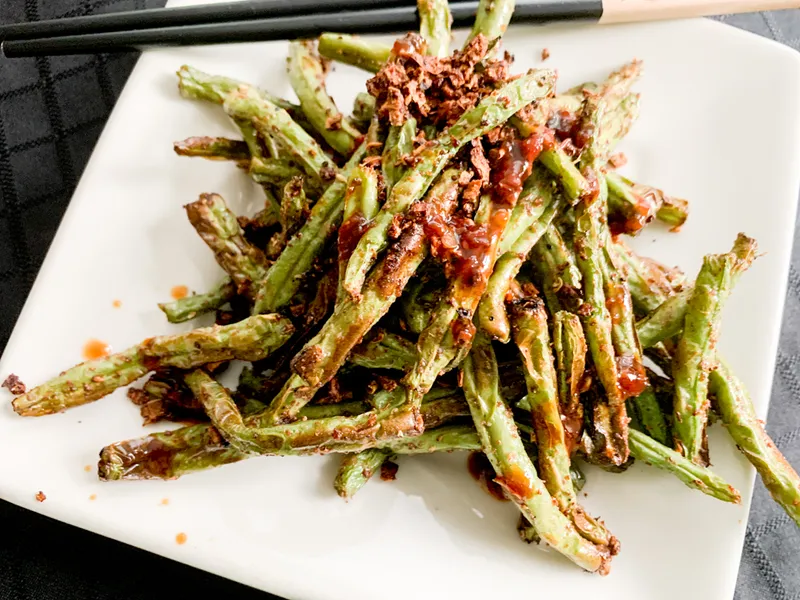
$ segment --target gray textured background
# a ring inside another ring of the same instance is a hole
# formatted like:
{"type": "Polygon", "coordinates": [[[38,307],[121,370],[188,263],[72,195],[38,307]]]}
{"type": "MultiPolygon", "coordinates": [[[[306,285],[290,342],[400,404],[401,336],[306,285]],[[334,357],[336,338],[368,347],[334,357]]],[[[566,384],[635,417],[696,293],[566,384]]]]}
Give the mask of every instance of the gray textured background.
{"type": "MultiPolygon", "coordinates": [[[[0,60],[0,300],[0,347],[2,351],[83,168],[134,63],[133,55],[0,60]]],[[[172,598],[180,591],[188,597],[265,600],[272,597],[76,529],[0,502],[0,600],[120,600],[172,598]]],[[[736,600],[800,600],[800,531],[771,500],[760,481],[756,489],[736,591],[736,600]]],[[[800,244],[795,244],[768,424],[769,433],[792,464],[800,464],[800,244]]],[[[152,7],[163,4],[163,0],[0,0],[0,23],[152,7]]],[[[800,45],[800,10],[722,17],[722,21],[798,49],[800,45]]],[[[676,596],[692,600],[690,581],[676,587],[676,596]]]]}

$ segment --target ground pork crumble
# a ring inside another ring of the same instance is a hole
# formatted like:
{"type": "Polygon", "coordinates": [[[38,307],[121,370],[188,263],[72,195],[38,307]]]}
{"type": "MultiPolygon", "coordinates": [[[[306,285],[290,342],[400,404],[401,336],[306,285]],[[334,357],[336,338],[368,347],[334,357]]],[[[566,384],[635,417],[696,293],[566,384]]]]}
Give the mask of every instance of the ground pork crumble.
{"type": "Polygon", "coordinates": [[[485,36],[479,35],[474,38],[461,50],[448,57],[441,58],[424,55],[426,41],[417,33],[410,33],[395,42],[390,59],[378,73],[366,83],[370,94],[376,98],[379,117],[393,125],[401,125],[410,117],[416,118],[419,126],[430,124],[440,127],[452,124],[467,110],[475,106],[482,97],[492,92],[508,79],[512,57],[507,53],[500,59],[488,59],[489,43],[485,36]]]}

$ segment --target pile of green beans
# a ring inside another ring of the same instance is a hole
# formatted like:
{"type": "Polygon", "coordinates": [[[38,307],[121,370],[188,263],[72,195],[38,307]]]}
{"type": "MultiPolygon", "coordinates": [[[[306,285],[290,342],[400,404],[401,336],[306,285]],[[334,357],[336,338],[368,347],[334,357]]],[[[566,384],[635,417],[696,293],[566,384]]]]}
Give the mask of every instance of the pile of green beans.
{"type": "Polygon", "coordinates": [[[336,32],[289,44],[288,76],[299,103],[285,101],[254,85],[184,67],[177,71],[181,96],[218,105],[239,131],[241,140],[197,136],[174,144],[177,155],[232,162],[263,190],[264,206],[251,217],[234,214],[221,196],[209,192],[185,207],[189,222],[214,255],[222,273],[215,288],[158,306],[171,324],[214,314],[217,324],[180,334],[150,338],[123,352],[83,363],[13,399],[14,411],[23,416],[43,416],[94,401],[155,371],[154,379],[128,394],[147,409],[147,422],[171,416],[170,405],[189,406],[203,422],[106,446],[100,453],[99,475],[102,480],[168,479],[257,456],[342,455],[333,489],[348,500],[378,472],[391,479],[395,458],[421,453],[463,451],[484,453],[497,489],[520,510],[520,537],[545,543],[585,570],[605,574],[620,546],[607,524],[583,510],[576,491],[585,483],[580,462],[620,472],[637,460],[672,474],[687,486],[725,502],[740,503],[740,493],[709,469],[708,423],[714,413],[759,472],[773,496],[800,526],[800,480],[764,431],[743,386],[715,350],[725,301],[757,255],[756,242],[741,233],[729,251],[706,256],[695,280],[635,253],[623,240],[656,220],[676,229],[688,218],[688,203],[616,173],[615,149],[638,117],[639,95],[631,90],[642,69],[634,60],[598,83],[589,82],[556,96],[556,72],[542,69],[491,82],[443,124],[420,107],[401,124],[389,122],[380,94],[359,93],[352,115],[344,114],[326,88],[330,59],[380,74],[430,66],[426,103],[448,102],[431,91],[437,74],[481,51],[474,77],[491,71],[514,8],[513,0],[481,0],[466,52],[451,54],[450,12],[446,0],[419,0],[421,30],[392,47],[336,32]],[[249,361],[234,392],[216,378],[232,360],[249,361]],[[645,368],[645,356],[653,357],[662,373],[645,368]]]}

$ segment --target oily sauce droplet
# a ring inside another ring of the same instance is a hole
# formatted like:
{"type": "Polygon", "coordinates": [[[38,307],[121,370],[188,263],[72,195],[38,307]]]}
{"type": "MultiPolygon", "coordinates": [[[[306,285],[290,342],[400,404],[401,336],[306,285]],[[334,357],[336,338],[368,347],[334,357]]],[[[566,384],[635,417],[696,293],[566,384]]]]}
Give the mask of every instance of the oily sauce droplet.
{"type": "Polygon", "coordinates": [[[512,494],[518,498],[523,499],[527,499],[533,496],[533,490],[530,481],[521,468],[516,465],[512,465],[508,468],[506,477],[498,477],[497,481],[512,494]]]}
{"type": "Polygon", "coordinates": [[[187,539],[187,535],[185,533],[181,532],[176,535],[175,540],[178,545],[182,545],[186,543],[187,539]]]}
{"type": "Polygon", "coordinates": [[[467,464],[469,473],[480,485],[487,493],[497,500],[504,501],[508,501],[501,486],[495,482],[496,474],[491,464],[484,453],[475,451],[470,453],[467,464]]]}
{"type": "Polygon", "coordinates": [[[643,392],[647,383],[647,376],[643,365],[634,356],[628,355],[624,355],[616,358],[618,373],[618,385],[622,394],[623,399],[635,397],[643,392]]]}
{"type": "Polygon", "coordinates": [[[111,347],[105,342],[95,339],[90,339],[85,343],[83,350],[83,355],[86,360],[92,360],[102,358],[108,356],[111,352],[111,347]]]}
{"type": "Polygon", "coordinates": [[[184,285],[176,285],[171,290],[171,297],[176,300],[184,299],[188,294],[188,287],[184,285]]]}
{"type": "Polygon", "coordinates": [[[92,494],[89,496],[89,500],[92,501],[96,500],[97,499],[97,495],[96,494],[92,494]]]}
{"type": "Polygon", "coordinates": [[[119,300],[117,299],[112,302],[112,306],[115,308],[119,308],[122,306],[122,302],[119,300]]]}

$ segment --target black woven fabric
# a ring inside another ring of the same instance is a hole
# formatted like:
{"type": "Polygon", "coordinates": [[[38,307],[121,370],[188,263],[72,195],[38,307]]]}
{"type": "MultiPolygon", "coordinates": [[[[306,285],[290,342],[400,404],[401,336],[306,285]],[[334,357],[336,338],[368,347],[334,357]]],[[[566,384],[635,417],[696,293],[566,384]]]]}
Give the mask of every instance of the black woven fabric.
{"type": "MultiPolygon", "coordinates": [[[[77,182],[136,57],[129,55],[4,60],[0,58],[0,300],[0,353],[4,347],[77,182]]],[[[235,598],[239,600],[267,600],[273,597],[51,520],[0,501],[0,600],[156,600],[162,598],[235,598]]],[[[800,598],[800,533],[758,483],[736,591],[736,600],[787,600],[800,598]]],[[[800,244],[795,247],[768,428],[777,444],[795,465],[800,465],[800,376],[800,244]]],[[[153,7],[163,4],[165,0],[0,0],[0,23],[153,7]]],[[[796,48],[800,45],[800,10],[722,18],[727,22],[796,48]]],[[[679,595],[694,600],[687,584],[679,595]]]]}

